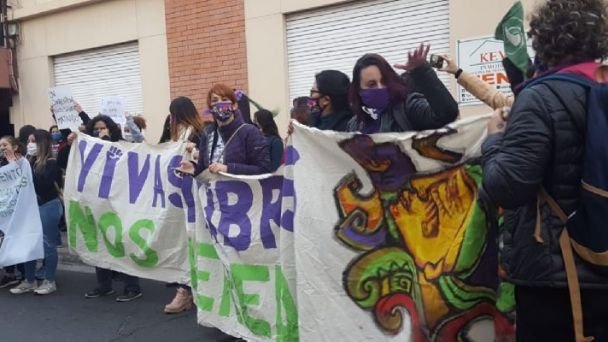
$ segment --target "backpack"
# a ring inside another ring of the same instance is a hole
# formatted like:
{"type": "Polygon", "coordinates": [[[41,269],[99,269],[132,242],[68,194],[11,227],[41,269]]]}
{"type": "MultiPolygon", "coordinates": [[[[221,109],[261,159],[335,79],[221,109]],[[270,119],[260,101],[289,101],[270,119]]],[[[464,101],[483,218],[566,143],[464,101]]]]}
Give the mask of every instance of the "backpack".
{"type": "MultiPolygon", "coordinates": [[[[560,245],[565,266],[574,321],[574,328],[577,342],[594,340],[583,335],[583,322],[579,283],[574,258],[574,252],[583,260],[591,265],[595,272],[608,276],[608,137],[608,84],[597,83],[586,78],[572,74],[553,74],[531,82],[528,86],[541,83],[546,85],[562,103],[568,111],[567,106],[554,90],[545,82],[552,80],[564,81],[580,85],[588,90],[585,136],[585,153],[583,161],[583,170],[579,203],[578,208],[568,217],[553,198],[543,189],[539,197],[539,202],[543,200],[548,204],[554,214],[563,222],[565,226],[560,238],[560,245]]],[[[541,224],[538,219],[537,225],[541,224]]]]}

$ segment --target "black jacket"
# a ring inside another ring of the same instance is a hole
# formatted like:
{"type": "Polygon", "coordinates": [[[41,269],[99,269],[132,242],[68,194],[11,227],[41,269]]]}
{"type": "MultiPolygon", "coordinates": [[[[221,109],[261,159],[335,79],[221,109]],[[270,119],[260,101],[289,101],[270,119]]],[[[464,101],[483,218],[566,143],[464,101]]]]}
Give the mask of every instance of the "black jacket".
{"type": "MultiPolygon", "coordinates": [[[[393,106],[387,114],[381,115],[380,132],[396,132],[419,131],[440,128],[452,122],[458,117],[459,111],[458,105],[448,90],[430,66],[427,64],[401,76],[410,92],[403,102],[393,106]]],[[[354,117],[349,124],[349,131],[363,131],[365,123],[354,117]]]]}
{"type": "MultiPolygon", "coordinates": [[[[523,90],[518,96],[511,111],[505,133],[489,136],[482,147],[483,157],[483,191],[493,204],[506,209],[504,230],[502,238],[504,243],[503,256],[509,279],[517,285],[532,286],[567,287],[565,272],[558,239],[564,227],[545,204],[541,202],[542,244],[533,237],[537,214],[537,198],[540,190],[543,186],[567,214],[573,212],[578,204],[585,140],[586,90],[581,86],[567,82],[553,80],[543,84],[537,84],[523,90]]],[[[582,288],[608,288],[608,278],[598,275],[585,264],[577,260],[578,272],[582,288]]]]}
{"type": "Polygon", "coordinates": [[[344,132],[348,131],[348,127],[349,121],[353,118],[353,114],[349,110],[345,110],[329,114],[325,116],[322,116],[318,113],[312,114],[311,119],[310,126],[317,128],[321,130],[331,130],[339,132],[344,132]]]}

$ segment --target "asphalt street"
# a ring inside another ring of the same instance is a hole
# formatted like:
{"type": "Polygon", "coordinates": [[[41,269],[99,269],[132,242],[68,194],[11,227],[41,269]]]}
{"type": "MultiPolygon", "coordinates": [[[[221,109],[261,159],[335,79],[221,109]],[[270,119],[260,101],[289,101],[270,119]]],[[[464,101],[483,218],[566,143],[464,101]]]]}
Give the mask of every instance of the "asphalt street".
{"type": "MultiPolygon", "coordinates": [[[[195,341],[217,341],[226,336],[217,330],[199,326],[196,322],[195,310],[177,315],[165,315],[162,310],[165,304],[169,302],[175,293],[175,288],[167,288],[165,284],[153,281],[142,280],[143,297],[130,303],[117,303],[114,296],[95,299],[85,299],[83,294],[95,286],[95,275],[88,266],[78,266],[76,271],[67,271],[64,266],[58,272],[57,280],[58,292],[47,296],[37,296],[33,294],[13,295],[6,289],[0,289],[0,342],[46,342],[53,341],[102,342],[135,341],[151,342],[162,341],[178,342],[195,341]]],[[[115,290],[122,290],[122,282],[115,282],[115,290]]]]}

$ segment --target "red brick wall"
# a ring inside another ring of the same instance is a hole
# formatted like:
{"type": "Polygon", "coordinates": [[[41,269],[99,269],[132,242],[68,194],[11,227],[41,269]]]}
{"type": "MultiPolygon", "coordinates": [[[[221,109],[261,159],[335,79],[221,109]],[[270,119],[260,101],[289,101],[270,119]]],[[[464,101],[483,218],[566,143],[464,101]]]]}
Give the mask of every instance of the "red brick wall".
{"type": "Polygon", "coordinates": [[[172,98],[179,96],[186,96],[192,98],[200,112],[206,108],[206,95],[209,88],[216,83],[224,83],[231,87],[247,91],[247,73],[244,14],[244,0],[165,0],[165,5],[171,94],[172,98]]]}

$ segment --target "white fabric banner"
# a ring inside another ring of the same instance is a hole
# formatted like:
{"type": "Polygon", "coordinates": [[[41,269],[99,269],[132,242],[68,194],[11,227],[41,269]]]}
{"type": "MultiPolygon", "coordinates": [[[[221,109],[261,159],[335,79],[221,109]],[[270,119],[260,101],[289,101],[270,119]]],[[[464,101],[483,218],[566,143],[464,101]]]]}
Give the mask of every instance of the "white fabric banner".
{"type": "Polygon", "coordinates": [[[269,175],[258,177],[217,177],[206,174],[202,176],[206,181],[198,193],[206,222],[206,228],[196,229],[190,247],[193,269],[192,283],[196,293],[196,302],[198,309],[198,320],[201,325],[217,327],[231,335],[257,341],[296,341],[298,334],[298,321],[293,278],[287,278],[284,267],[295,264],[289,258],[289,253],[283,253],[285,239],[290,246],[293,239],[293,199],[284,188],[283,176],[269,175]]]}
{"type": "Polygon", "coordinates": [[[185,144],[177,143],[154,146],[146,143],[136,144],[122,142],[114,143],[80,134],[72,146],[66,176],[64,195],[68,228],[69,245],[88,264],[150,279],[187,284],[189,280],[187,245],[187,229],[193,229],[197,215],[194,200],[196,193],[196,182],[190,177],[183,178],[175,173],[185,151],[185,144]]]}
{"type": "Polygon", "coordinates": [[[478,186],[481,180],[480,167],[471,161],[480,154],[480,147],[485,135],[487,121],[485,117],[465,120],[440,130],[430,132],[377,135],[373,136],[330,133],[298,127],[293,135],[294,174],[297,202],[295,218],[295,255],[300,341],[454,341],[462,340],[491,341],[495,336],[494,324],[509,324],[495,306],[498,277],[495,240],[487,239],[485,215],[477,203],[478,186]]]}
{"type": "Polygon", "coordinates": [[[33,260],[44,258],[43,243],[43,232],[32,175],[32,170],[27,160],[21,159],[0,168],[0,267],[9,266],[33,260]]]}
{"type": "Polygon", "coordinates": [[[212,175],[205,173],[196,180],[175,175],[172,169],[178,166],[184,151],[184,144],[153,146],[145,144],[108,143],[82,134],[72,147],[65,194],[68,216],[70,246],[90,264],[157,280],[191,282],[201,325],[216,327],[231,335],[253,341],[489,341],[512,332],[512,323],[497,307],[498,269],[496,235],[487,228],[486,217],[477,200],[482,168],[475,162],[486,134],[487,116],[464,120],[437,131],[369,136],[318,131],[297,125],[285,152],[285,165],[273,175],[251,176],[212,175]]]}

